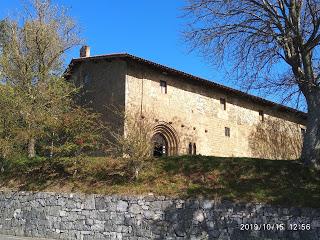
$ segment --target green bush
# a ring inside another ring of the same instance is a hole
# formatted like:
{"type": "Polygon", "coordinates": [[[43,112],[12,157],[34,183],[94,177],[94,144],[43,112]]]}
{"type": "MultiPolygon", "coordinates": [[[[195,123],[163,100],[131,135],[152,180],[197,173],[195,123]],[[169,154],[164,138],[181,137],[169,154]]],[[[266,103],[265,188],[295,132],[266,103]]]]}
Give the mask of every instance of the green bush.
{"type": "Polygon", "coordinates": [[[71,111],[64,113],[58,124],[47,128],[46,131],[46,135],[39,142],[39,153],[43,156],[48,156],[52,155],[56,157],[71,157],[78,156],[82,154],[90,154],[98,151],[103,148],[104,143],[104,137],[106,128],[102,122],[100,114],[92,112],[86,109],[79,107],[75,107],[71,111]]]}
{"type": "Polygon", "coordinates": [[[2,159],[0,162],[0,168],[2,167],[4,173],[17,172],[25,173],[39,167],[44,162],[47,160],[45,157],[37,156],[33,158],[29,158],[25,155],[20,155],[16,154],[15,156],[7,159],[2,159]]]}

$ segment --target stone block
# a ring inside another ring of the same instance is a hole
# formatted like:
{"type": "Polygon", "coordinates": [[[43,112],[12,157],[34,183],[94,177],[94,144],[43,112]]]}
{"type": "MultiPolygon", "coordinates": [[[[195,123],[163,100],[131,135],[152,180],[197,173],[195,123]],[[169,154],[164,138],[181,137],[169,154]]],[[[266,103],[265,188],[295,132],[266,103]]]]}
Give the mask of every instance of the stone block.
{"type": "Polygon", "coordinates": [[[116,210],[119,212],[126,212],[128,208],[128,203],[125,201],[120,200],[120,202],[119,200],[116,206],[116,210]]]}

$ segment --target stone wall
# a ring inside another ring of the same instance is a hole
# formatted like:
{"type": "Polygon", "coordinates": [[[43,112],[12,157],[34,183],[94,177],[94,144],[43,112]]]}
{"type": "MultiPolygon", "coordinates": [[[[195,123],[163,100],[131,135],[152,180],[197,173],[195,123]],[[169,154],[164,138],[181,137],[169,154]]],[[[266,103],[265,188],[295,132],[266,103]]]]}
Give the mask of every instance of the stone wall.
{"type": "MultiPolygon", "coordinates": [[[[281,112],[274,108],[261,105],[228,93],[195,84],[192,80],[184,79],[180,77],[164,73],[141,64],[129,62],[126,79],[126,110],[133,112],[142,110],[143,114],[147,117],[157,119],[161,122],[165,122],[171,125],[175,129],[179,143],[179,154],[187,154],[189,143],[196,144],[198,154],[213,156],[231,157],[235,156],[240,157],[261,157],[260,154],[255,154],[250,144],[250,140],[254,134],[258,125],[262,123],[259,118],[259,111],[263,111],[265,119],[277,120],[282,119],[287,123],[295,127],[297,137],[300,137],[301,129],[304,123],[297,117],[292,114],[281,112]],[[160,80],[167,81],[167,93],[161,92],[160,84],[160,80]],[[221,106],[220,98],[226,99],[226,110],[221,106]],[[225,136],[225,127],[230,128],[230,137],[225,136]]],[[[265,153],[262,158],[275,158],[265,153]]],[[[285,157],[296,159],[296,154],[287,154],[291,157],[285,157]]],[[[277,148],[283,148],[287,146],[277,146],[277,148]]]]}
{"type": "Polygon", "coordinates": [[[80,88],[81,103],[88,107],[92,108],[101,114],[103,120],[107,122],[110,127],[110,123],[116,128],[123,129],[123,120],[113,114],[111,109],[115,107],[119,108],[119,110],[123,110],[125,106],[125,90],[126,62],[121,60],[117,61],[102,61],[98,62],[94,61],[85,61],[73,68],[71,78],[70,76],[70,81],[74,82],[76,86],[80,88]]]}
{"type": "Polygon", "coordinates": [[[190,199],[186,200],[152,196],[138,197],[69,194],[20,192],[0,192],[0,234],[10,234],[23,236],[44,237],[58,239],[82,239],[86,240],[95,239],[208,239],[232,239],[236,240],[247,239],[320,239],[320,209],[278,207],[259,204],[239,204],[228,202],[217,202],[209,200],[190,199]]]}
{"type": "Polygon", "coordinates": [[[281,119],[295,130],[295,136],[301,140],[301,128],[305,128],[305,121],[292,113],[280,111],[276,108],[256,103],[234,94],[197,84],[193,80],[176,75],[166,73],[137,62],[123,59],[116,58],[114,59],[82,61],[81,64],[75,65],[72,70],[71,81],[75,82],[77,86],[83,86],[83,94],[81,99],[84,104],[90,106],[96,111],[102,114],[103,119],[116,130],[124,131],[124,121],[109,109],[115,106],[129,113],[141,112],[145,117],[154,120],[155,128],[163,123],[174,130],[174,136],[178,143],[176,147],[178,155],[188,154],[190,143],[196,145],[197,154],[227,157],[252,157],[276,159],[296,159],[300,154],[301,141],[294,145],[290,139],[285,140],[286,145],[279,145],[274,143],[272,147],[268,145],[257,147],[254,143],[261,139],[256,139],[257,128],[262,124],[259,115],[259,111],[263,112],[265,119],[277,120],[281,119]],[[160,80],[167,81],[167,94],[161,92],[160,80]],[[279,154],[274,154],[273,148],[284,149],[285,156],[278,157],[279,154]],[[220,98],[226,99],[226,109],[222,108],[220,98]],[[225,128],[230,128],[230,136],[225,136],[225,128]],[[298,154],[290,148],[296,149],[297,144],[299,149],[298,154]],[[260,149],[272,149],[266,153],[260,149]]]}

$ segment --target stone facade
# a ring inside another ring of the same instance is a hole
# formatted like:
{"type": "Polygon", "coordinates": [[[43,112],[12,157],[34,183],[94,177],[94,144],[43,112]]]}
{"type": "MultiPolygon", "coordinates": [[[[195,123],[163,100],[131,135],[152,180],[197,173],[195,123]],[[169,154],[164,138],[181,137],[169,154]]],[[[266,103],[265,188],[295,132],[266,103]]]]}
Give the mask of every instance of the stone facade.
{"type": "MultiPolygon", "coordinates": [[[[175,148],[166,150],[171,154],[189,154],[190,146],[193,153],[196,147],[196,154],[232,157],[254,157],[277,158],[265,153],[257,155],[251,142],[257,127],[264,119],[280,120],[296,129],[293,135],[300,137],[301,131],[305,124],[305,114],[240,92],[217,86],[212,86],[205,80],[198,80],[193,76],[135,57],[130,58],[131,55],[123,55],[108,55],[97,57],[76,58],[72,64],[72,76],[76,82],[85,82],[84,75],[90,75],[90,81],[88,98],[92,100],[94,108],[101,112],[106,116],[110,115],[103,106],[117,104],[127,112],[140,112],[143,116],[154,119],[155,129],[161,129],[154,132],[163,136],[168,148],[175,148]],[[161,81],[165,82],[166,88],[161,87],[161,81]],[[227,137],[226,131],[230,131],[227,137]]],[[[297,158],[296,154],[288,154],[285,158],[297,158]]],[[[287,146],[275,146],[280,149],[287,146]]]]}
{"type": "Polygon", "coordinates": [[[81,104],[91,107],[102,114],[102,118],[109,123],[114,123],[118,127],[123,127],[124,122],[118,119],[115,120],[108,110],[108,106],[112,105],[119,106],[125,106],[125,96],[124,91],[125,87],[126,67],[126,61],[105,61],[101,62],[91,61],[84,64],[74,66],[72,70],[73,70],[70,80],[75,83],[79,88],[82,84],[83,89],[80,90],[81,98],[81,104]]]}
{"type": "Polygon", "coordinates": [[[174,199],[165,197],[145,196],[110,196],[50,193],[16,192],[0,192],[0,234],[36,237],[42,237],[67,240],[79,239],[84,240],[119,239],[137,240],[158,239],[211,239],[228,240],[269,239],[294,239],[315,240],[320,239],[320,209],[279,207],[262,204],[239,204],[225,201],[221,202],[202,199],[174,199]]]}

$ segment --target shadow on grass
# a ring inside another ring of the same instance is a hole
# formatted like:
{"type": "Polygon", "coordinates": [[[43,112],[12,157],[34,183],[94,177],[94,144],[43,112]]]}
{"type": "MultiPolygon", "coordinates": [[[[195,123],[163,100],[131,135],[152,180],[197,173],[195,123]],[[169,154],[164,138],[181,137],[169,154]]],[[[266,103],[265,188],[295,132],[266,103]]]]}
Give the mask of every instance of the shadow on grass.
{"type": "Polygon", "coordinates": [[[108,194],[112,193],[123,194],[146,194],[151,192],[155,194],[179,197],[197,197],[202,196],[206,198],[218,200],[223,199],[241,202],[260,202],[290,206],[320,207],[320,174],[305,167],[297,161],[288,161],[242,158],[230,158],[195,156],[178,156],[166,158],[155,159],[148,162],[139,179],[133,182],[119,160],[107,158],[92,158],[86,157],[82,159],[69,158],[61,159],[40,159],[33,161],[11,162],[5,167],[6,171],[0,174],[0,188],[12,188],[25,191],[66,191],[108,194]]]}
{"type": "Polygon", "coordinates": [[[255,159],[247,158],[225,158],[198,156],[180,156],[161,160],[161,164],[164,171],[169,175],[183,174],[190,181],[185,193],[187,197],[202,196],[212,198],[221,198],[238,201],[253,201],[283,205],[281,204],[297,206],[320,207],[320,179],[319,172],[315,172],[305,167],[297,161],[255,159]]]}
{"type": "Polygon", "coordinates": [[[122,184],[127,182],[127,176],[120,174],[122,166],[118,169],[112,165],[106,163],[106,158],[74,158],[36,159],[26,159],[10,160],[4,163],[4,172],[0,174],[0,188],[12,188],[21,191],[41,191],[54,189],[65,188],[66,191],[81,191],[85,189],[90,193],[90,189],[94,191],[93,187],[96,183],[103,184],[122,184]],[[112,168],[112,171],[102,166],[108,166],[112,168]]]}
{"type": "Polygon", "coordinates": [[[46,159],[36,159],[25,161],[25,159],[15,160],[9,160],[6,162],[4,162],[4,172],[0,174],[0,181],[1,179],[0,187],[12,187],[17,190],[28,191],[39,191],[44,190],[53,182],[59,180],[62,184],[70,175],[65,169],[62,163],[56,162],[51,162],[46,159]]]}

